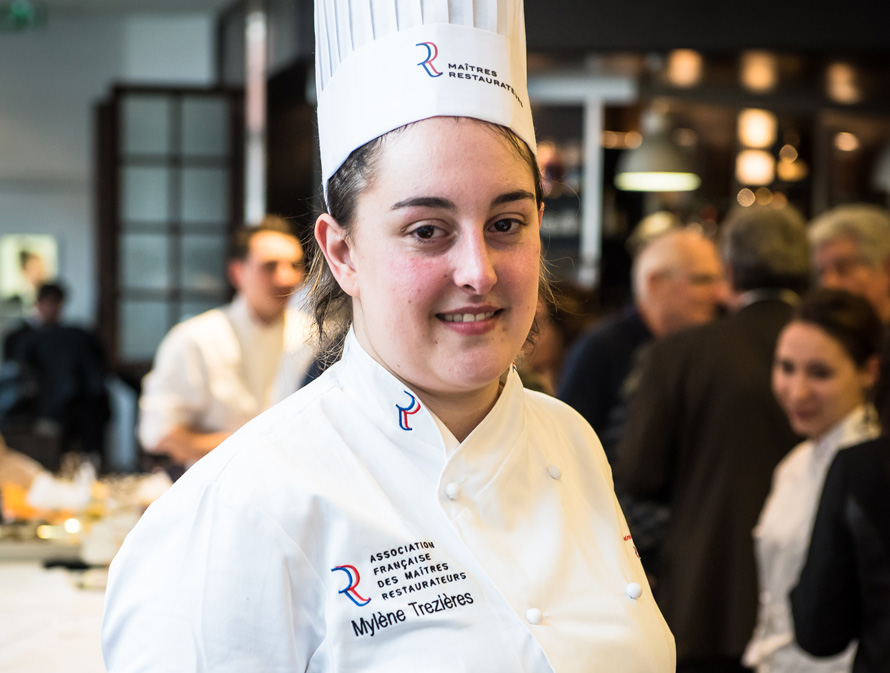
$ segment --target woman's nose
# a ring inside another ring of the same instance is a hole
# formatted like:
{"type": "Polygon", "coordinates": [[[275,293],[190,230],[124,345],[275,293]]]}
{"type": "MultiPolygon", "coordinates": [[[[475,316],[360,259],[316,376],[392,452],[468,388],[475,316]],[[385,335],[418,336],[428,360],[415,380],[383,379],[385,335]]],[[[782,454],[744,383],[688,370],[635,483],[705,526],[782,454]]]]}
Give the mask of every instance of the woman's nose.
{"type": "Polygon", "coordinates": [[[454,274],[455,284],[478,295],[483,295],[488,293],[497,281],[494,254],[481,232],[479,235],[467,236],[461,244],[455,249],[454,274]]]}
{"type": "Polygon", "coordinates": [[[798,400],[805,399],[810,392],[810,387],[806,376],[800,374],[796,374],[789,377],[788,388],[792,400],[798,400]]]}

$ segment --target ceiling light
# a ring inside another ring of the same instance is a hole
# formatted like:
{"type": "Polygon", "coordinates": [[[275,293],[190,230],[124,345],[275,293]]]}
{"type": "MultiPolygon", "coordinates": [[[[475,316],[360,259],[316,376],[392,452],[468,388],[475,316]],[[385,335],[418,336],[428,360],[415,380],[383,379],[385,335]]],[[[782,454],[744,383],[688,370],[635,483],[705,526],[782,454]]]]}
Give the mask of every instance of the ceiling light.
{"type": "Polygon", "coordinates": [[[848,152],[854,151],[860,147],[860,143],[858,138],[855,134],[848,132],[840,132],[835,135],[834,141],[834,145],[838,150],[848,152]]]}
{"type": "Polygon", "coordinates": [[[676,49],[669,53],[666,76],[670,84],[679,88],[686,88],[694,86],[701,81],[703,60],[699,52],[688,49],[676,49]]]}
{"type": "Polygon", "coordinates": [[[778,80],[778,61],[774,54],[764,51],[748,51],[742,54],[740,78],[743,85],[746,89],[758,93],[768,92],[776,87],[778,80]]]}
{"type": "Polygon", "coordinates": [[[738,139],[743,146],[751,148],[765,148],[771,146],[775,141],[777,133],[777,119],[775,114],[767,110],[750,108],[740,111],[738,118],[738,139]]]}
{"type": "Polygon", "coordinates": [[[736,164],[736,178],[742,185],[758,186],[771,184],[775,178],[775,160],[768,152],[761,150],[744,150],[737,155],[736,164]]]}
{"type": "Polygon", "coordinates": [[[861,101],[862,95],[858,82],[857,70],[848,64],[838,62],[830,65],[826,71],[826,87],[828,97],[835,102],[843,104],[853,104],[861,101]]]}
{"type": "Polygon", "coordinates": [[[644,113],[642,122],[643,128],[642,142],[637,148],[625,151],[619,159],[616,172],[615,185],[619,189],[631,191],[660,192],[691,191],[700,187],[701,179],[693,172],[687,153],[670,138],[670,124],[665,112],[650,110],[644,113]]]}

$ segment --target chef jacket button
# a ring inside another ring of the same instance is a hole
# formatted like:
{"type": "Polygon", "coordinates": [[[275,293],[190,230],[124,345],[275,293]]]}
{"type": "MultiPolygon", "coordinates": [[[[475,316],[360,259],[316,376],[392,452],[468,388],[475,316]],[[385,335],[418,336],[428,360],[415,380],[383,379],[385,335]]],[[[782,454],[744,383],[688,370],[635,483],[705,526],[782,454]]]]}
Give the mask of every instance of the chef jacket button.
{"type": "Polygon", "coordinates": [[[448,498],[452,500],[457,500],[461,495],[461,488],[459,484],[455,482],[452,482],[447,484],[445,488],[445,492],[448,498]]]}
{"type": "Polygon", "coordinates": [[[526,619],[529,623],[533,625],[537,625],[541,624],[543,618],[542,614],[540,610],[536,608],[530,608],[526,613],[526,619]]]}
{"type": "Polygon", "coordinates": [[[561,475],[561,471],[559,467],[551,465],[546,469],[552,478],[556,480],[560,479],[561,475]]]}
{"type": "Polygon", "coordinates": [[[625,590],[628,597],[635,600],[641,597],[642,593],[641,585],[635,582],[630,582],[632,583],[628,583],[625,590]]]}

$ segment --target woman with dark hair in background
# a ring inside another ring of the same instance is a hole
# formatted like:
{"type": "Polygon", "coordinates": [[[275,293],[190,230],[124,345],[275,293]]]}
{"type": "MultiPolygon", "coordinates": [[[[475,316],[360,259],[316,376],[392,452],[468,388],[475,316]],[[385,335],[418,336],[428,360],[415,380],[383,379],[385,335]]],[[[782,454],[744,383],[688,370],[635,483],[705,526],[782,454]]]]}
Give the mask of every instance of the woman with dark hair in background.
{"type": "Polygon", "coordinates": [[[771,490],[754,533],[760,584],[760,607],[756,629],[743,661],[760,673],[792,673],[799,672],[844,673],[850,671],[853,653],[850,649],[829,660],[817,660],[802,650],[794,641],[794,627],[788,593],[796,583],[807,552],[819,497],[831,461],[841,450],[877,436],[880,426],[869,397],[878,375],[882,326],[872,306],[864,299],[841,290],[820,289],[807,296],[795,310],[791,320],[778,337],[773,370],[773,389],[795,431],[808,439],[793,449],[776,467],[771,490]]]}
{"type": "MultiPolygon", "coordinates": [[[[885,434],[878,438],[839,452],[828,471],[813,529],[809,550],[797,586],[790,594],[797,642],[802,649],[817,657],[831,657],[845,650],[851,642],[858,641],[853,673],[885,673],[890,670],[890,438],[885,434]]],[[[876,401],[883,428],[890,428],[890,360],[886,356],[890,349],[886,338],[876,401]]]]}

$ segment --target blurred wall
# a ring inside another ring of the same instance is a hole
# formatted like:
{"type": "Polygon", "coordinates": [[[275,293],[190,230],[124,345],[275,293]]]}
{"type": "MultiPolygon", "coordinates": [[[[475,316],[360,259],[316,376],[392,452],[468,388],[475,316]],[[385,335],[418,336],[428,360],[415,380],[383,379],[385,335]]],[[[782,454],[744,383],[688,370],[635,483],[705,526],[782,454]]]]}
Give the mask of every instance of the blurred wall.
{"type": "Polygon", "coordinates": [[[80,322],[95,323],[98,275],[102,272],[101,260],[96,258],[93,173],[94,147],[93,105],[104,97],[114,83],[211,85],[215,78],[215,19],[212,13],[125,14],[116,12],[87,13],[52,11],[47,25],[38,31],[16,34],[0,33],[0,235],[16,233],[53,234],[59,242],[59,276],[71,290],[66,316],[80,322]]]}

